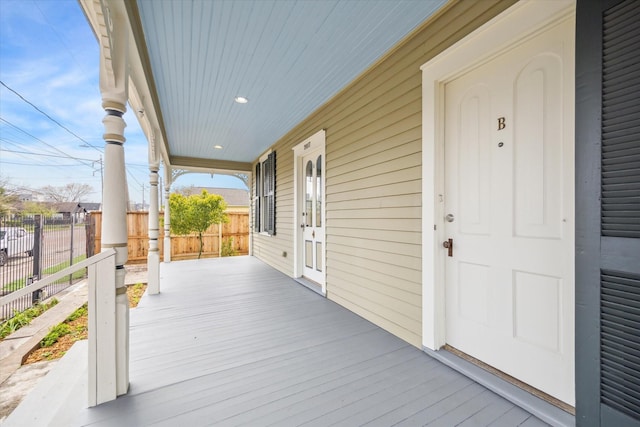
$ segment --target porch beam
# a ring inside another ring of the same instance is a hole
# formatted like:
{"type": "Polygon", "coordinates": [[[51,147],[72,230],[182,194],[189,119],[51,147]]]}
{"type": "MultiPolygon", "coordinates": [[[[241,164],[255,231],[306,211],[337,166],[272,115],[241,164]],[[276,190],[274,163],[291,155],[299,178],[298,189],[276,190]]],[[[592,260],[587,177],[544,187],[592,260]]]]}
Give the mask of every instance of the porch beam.
{"type": "Polygon", "coordinates": [[[191,169],[195,168],[204,169],[208,172],[215,170],[220,172],[225,171],[250,173],[252,169],[252,163],[220,160],[188,157],[184,156],[170,156],[170,161],[173,168],[180,168],[191,169]]]}

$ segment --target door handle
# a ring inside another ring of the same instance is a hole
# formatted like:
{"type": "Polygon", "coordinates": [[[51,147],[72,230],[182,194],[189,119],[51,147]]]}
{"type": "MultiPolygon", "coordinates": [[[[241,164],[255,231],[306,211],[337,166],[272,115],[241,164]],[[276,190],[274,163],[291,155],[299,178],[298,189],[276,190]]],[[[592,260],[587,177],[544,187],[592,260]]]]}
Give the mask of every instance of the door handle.
{"type": "Polygon", "coordinates": [[[453,240],[454,239],[450,238],[448,240],[443,242],[443,247],[448,249],[448,256],[451,257],[453,256],[453,240]]]}
{"type": "Polygon", "coordinates": [[[305,223],[302,223],[300,227],[303,229],[305,228],[305,223]]]}

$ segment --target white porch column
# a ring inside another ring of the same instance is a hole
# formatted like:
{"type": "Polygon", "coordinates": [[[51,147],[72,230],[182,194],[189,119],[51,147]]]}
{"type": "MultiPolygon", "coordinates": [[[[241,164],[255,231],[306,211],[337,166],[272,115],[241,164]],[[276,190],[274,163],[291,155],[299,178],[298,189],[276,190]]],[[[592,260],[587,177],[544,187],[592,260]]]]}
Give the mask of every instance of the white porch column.
{"type": "Polygon", "coordinates": [[[164,190],[165,194],[164,221],[164,262],[171,262],[171,249],[170,226],[170,204],[169,206],[170,188],[172,183],[171,176],[171,167],[165,164],[165,186],[164,190]]]}
{"type": "Polygon", "coordinates": [[[158,163],[150,165],[150,198],[149,196],[150,203],[148,219],[149,247],[147,262],[148,284],[147,289],[150,295],[157,294],[160,292],[159,267],[160,260],[158,243],[159,231],[159,218],[158,195],[158,163]]]}
{"type": "MultiPolygon", "coordinates": [[[[125,273],[124,266],[128,259],[127,236],[127,186],[124,153],[124,130],[126,124],[122,117],[126,109],[128,94],[128,32],[122,21],[122,17],[108,7],[112,4],[108,3],[105,10],[108,15],[106,21],[111,23],[111,30],[106,40],[100,40],[100,87],[102,98],[102,105],[106,113],[103,123],[105,128],[104,176],[102,230],[102,250],[112,248],[116,250],[115,265],[115,283],[107,284],[114,287],[115,297],[115,354],[100,355],[99,360],[115,360],[115,378],[98,378],[98,389],[101,381],[115,383],[116,395],[126,394],[129,386],[129,308],[124,281],[125,273]]],[[[97,337],[98,341],[105,338],[97,337]]]]}

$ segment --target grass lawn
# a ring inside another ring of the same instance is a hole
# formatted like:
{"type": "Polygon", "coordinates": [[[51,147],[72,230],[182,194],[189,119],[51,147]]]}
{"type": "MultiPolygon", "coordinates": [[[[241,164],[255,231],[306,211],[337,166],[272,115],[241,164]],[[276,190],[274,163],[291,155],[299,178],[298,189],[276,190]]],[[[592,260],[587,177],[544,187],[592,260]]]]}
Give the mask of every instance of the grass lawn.
{"type": "MultiPolygon", "coordinates": [[[[25,286],[27,282],[27,278],[21,278],[13,281],[4,286],[3,290],[11,292],[18,290],[25,286]]],[[[59,264],[47,268],[42,271],[43,277],[56,273],[69,266],[70,264],[68,260],[59,264]]],[[[72,278],[74,280],[82,278],[85,276],[85,269],[81,269],[73,273],[72,278]]],[[[81,255],[73,259],[73,264],[76,264],[82,260],[86,259],[86,255],[81,255]]],[[[63,283],[68,281],[68,277],[60,279],[54,283],[56,284],[63,283]]]]}
{"type": "MultiPolygon", "coordinates": [[[[88,330],[87,324],[88,316],[87,308],[85,304],[74,312],[63,322],[51,328],[50,332],[41,342],[41,347],[30,353],[24,364],[29,364],[45,360],[50,360],[57,359],[63,356],[74,343],[79,340],[86,339],[88,330]]],[[[129,299],[129,306],[132,308],[136,307],[146,289],[147,285],[139,283],[127,286],[127,295],[129,299]]]]}

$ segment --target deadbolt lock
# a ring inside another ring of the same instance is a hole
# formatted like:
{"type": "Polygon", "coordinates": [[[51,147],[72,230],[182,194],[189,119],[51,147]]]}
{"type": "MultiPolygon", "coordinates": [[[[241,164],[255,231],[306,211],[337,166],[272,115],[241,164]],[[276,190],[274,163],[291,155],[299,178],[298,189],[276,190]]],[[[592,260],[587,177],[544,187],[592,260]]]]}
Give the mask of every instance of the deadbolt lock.
{"type": "Polygon", "coordinates": [[[443,242],[443,247],[447,249],[448,249],[448,256],[451,257],[453,256],[453,240],[454,239],[450,238],[449,239],[443,242]]]}

